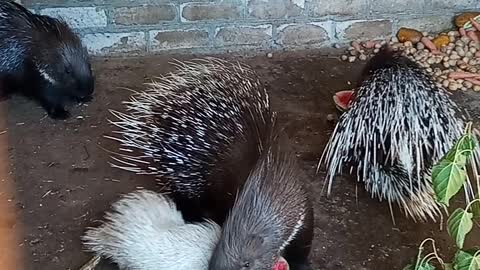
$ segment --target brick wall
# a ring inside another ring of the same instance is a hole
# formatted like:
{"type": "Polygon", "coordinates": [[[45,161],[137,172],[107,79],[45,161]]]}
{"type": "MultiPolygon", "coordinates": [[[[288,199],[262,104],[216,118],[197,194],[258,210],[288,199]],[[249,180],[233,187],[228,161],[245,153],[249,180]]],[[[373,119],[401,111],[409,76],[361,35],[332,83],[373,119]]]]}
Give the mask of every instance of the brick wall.
{"type": "Polygon", "coordinates": [[[64,17],[81,35],[93,55],[133,55],[171,51],[194,51],[259,50],[309,48],[330,46],[345,43],[354,39],[380,38],[390,36],[400,26],[411,26],[420,30],[439,31],[451,27],[452,15],[462,11],[480,9],[480,0],[223,0],[92,0],[20,0],[25,6],[38,13],[64,17]]]}

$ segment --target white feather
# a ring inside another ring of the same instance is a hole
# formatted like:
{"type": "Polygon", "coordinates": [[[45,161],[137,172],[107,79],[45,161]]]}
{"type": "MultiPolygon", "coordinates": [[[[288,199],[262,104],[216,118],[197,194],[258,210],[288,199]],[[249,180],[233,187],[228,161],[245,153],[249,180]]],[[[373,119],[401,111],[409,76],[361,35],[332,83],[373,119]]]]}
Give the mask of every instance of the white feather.
{"type": "Polygon", "coordinates": [[[84,243],[88,250],[102,257],[109,258],[118,264],[122,269],[139,270],[165,270],[169,269],[186,270],[204,270],[208,268],[208,262],[220,235],[220,227],[215,223],[208,220],[202,223],[186,224],[183,219],[181,214],[176,208],[174,203],[164,195],[146,190],[139,190],[131,193],[113,204],[113,211],[106,214],[105,223],[96,228],[90,228],[83,237],[84,243]]]}

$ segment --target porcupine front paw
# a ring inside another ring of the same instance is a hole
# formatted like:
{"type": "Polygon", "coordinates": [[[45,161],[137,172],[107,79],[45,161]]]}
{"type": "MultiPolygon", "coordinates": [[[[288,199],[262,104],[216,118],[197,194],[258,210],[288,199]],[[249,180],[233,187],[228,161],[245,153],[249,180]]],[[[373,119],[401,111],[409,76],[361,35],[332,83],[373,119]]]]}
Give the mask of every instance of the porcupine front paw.
{"type": "Polygon", "coordinates": [[[70,117],[70,113],[66,110],[62,108],[56,107],[58,108],[53,108],[48,111],[48,115],[53,119],[60,120],[64,120],[70,117]]]}
{"type": "Polygon", "coordinates": [[[56,95],[54,91],[50,91],[52,92],[47,92],[47,94],[41,95],[38,98],[41,105],[46,111],[50,118],[58,120],[62,120],[66,119],[70,117],[70,113],[64,108],[64,103],[65,97],[64,97],[60,95],[56,95]]]}
{"type": "Polygon", "coordinates": [[[91,94],[90,96],[80,97],[76,98],[77,102],[86,103],[87,103],[93,100],[93,96],[91,94]]]}

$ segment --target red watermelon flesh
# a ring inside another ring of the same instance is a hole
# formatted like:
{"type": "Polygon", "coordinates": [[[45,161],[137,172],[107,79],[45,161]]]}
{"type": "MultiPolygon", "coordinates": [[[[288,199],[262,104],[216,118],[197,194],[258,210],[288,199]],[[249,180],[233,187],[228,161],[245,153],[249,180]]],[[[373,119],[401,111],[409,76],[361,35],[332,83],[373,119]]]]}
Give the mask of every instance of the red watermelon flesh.
{"type": "Polygon", "coordinates": [[[338,109],[342,111],[346,111],[348,108],[349,104],[353,97],[354,91],[355,90],[343,90],[345,91],[340,91],[336,93],[333,97],[334,102],[338,109]]]}

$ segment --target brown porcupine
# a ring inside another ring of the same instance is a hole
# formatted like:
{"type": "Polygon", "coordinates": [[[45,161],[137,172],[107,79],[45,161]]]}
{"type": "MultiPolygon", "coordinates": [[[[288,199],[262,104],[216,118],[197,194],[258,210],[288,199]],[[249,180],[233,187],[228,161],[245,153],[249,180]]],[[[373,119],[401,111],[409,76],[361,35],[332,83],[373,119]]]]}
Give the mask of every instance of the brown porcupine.
{"type": "MultiPolygon", "coordinates": [[[[434,222],[441,213],[440,206],[435,200],[431,177],[432,166],[439,161],[463,134],[466,116],[443,87],[437,86],[434,80],[417,64],[399,52],[392,51],[390,47],[384,46],[367,64],[362,74],[362,80],[349,109],[340,118],[325,148],[318,166],[326,165],[329,194],[333,180],[337,174],[341,174],[345,168],[356,174],[357,180],[364,183],[367,191],[379,199],[398,204],[408,217],[416,221],[427,221],[430,217],[434,222]]],[[[471,197],[469,191],[466,196],[471,197]]]]}
{"type": "Polygon", "coordinates": [[[109,137],[120,142],[120,153],[111,157],[116,161],[112,165],[135,173],[153,175],[172,191],[172,196],[187,222],[197,222],[208,218],[223,226],[221,237],[210,264],[210,269],[235,269],[239,266],[249,269],[270,269],[285,258],[293,269],[310,269],[308,257],[313,236],[313,210],[302,183],[298,178],[299,169],[295,166],[294,157],[288,152],[276,150],[280,138],[275,127],[275,114],[271,111],[267,92],[260,82],[255,72],[245,65],[211,58],[187,62],[177,62],[177,70],[150,84],[147,91],[136,93],[127,104],[126,112],[111,111],[117,119],[110,122],[120,128],[116,137],[109,137]]]}
{"type": "Polygon", "coordinates": [[[57,119],[67,119],[70,114],[64,107],[68,101],[87,102],[91,100],[94,89],[94,78],[92,74],[89,56],[78,35],[74,33],[65,21],[47,16],[34,14],[22,6],[10,0],[0,1],[0,89],[4,99],[14,93],[18,93],[38,101],[45,109],[50,117],[57,119]]]}

